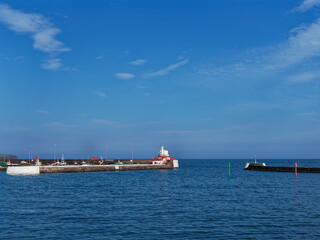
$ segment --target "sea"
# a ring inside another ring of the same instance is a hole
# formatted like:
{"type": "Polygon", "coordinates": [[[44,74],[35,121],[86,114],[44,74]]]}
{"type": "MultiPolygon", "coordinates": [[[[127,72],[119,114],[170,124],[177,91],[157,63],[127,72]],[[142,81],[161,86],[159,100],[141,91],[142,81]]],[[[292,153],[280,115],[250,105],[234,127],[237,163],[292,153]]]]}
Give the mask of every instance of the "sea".
{"type": "MultiPolygon", "coordinates": [[[[0,239],[149,239],[320,239],[320,174],[312,174],[302,173],[295,177],[294,173],[260,172],[242,170],[248,160],[189,159],[179,161],[180,168],[176,170],[159,170],[56,174],[46,174],[34,176],[10,176],[0,171],[0,239]]],[[[263,160],[268,166],[294,166],[295,161],[300,166],[320,166],[320,160],[274,160],[263,160]]]]}

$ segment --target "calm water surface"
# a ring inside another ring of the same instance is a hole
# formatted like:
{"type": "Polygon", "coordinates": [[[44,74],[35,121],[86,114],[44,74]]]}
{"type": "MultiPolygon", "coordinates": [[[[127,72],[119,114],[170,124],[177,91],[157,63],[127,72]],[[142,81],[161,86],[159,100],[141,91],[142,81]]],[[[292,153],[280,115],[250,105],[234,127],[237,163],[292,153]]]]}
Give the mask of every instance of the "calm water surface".
{"type": "MultiPolygon", "coordinates": [[[[320,174],[299,174],[296,180],[293,173],[280,173],[244,171],[243,168],[247,160],[180,160],[180,170],[170,170],[114,172],[59,174],[53,174],[34,176],[10,176],[0,172],[0,210],[0,239],[211,239],[320,239],[320,174]],[[231,178],[228,180],[228,162],[231,162],[231,178]]],[[[279,165],[294,166],[294,160],[264,160],[269,165],[279,165]]],[[[297,162],[301,166],[320,166],[320,160],[301,160],[297,162]]]]}

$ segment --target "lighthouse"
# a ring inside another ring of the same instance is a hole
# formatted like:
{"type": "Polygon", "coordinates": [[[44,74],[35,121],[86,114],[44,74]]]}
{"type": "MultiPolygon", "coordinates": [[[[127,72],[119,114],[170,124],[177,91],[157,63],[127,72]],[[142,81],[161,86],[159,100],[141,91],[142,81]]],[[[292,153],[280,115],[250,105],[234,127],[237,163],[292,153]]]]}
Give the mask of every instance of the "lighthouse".
{"type": "Polygon", "coordinates": [[[168,151],[169,150],[164,149],[164,148],[162,145],[159,155],[160,156],[166,157],[169,156],[168,151]]]}
{"type": "Polygon", "coordinates": [[[175,160],[175,158],[171,157],[170,156],[168,152],[169,151],[165,149],[163,145],[160,150],[159,155],[157,157],[153,157],[152,159],[152,161],[153,159],[152,164],[158,165],[162,165],[166,164],[168,160],[175,160]]]}

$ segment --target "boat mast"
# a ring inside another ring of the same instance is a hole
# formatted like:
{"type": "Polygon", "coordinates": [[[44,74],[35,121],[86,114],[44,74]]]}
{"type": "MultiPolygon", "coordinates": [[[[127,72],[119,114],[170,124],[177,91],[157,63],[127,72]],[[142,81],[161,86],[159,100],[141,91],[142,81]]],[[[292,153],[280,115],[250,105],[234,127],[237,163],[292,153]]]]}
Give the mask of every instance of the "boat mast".
{"type": "Polygon", "coordinates": [[[106,152],[105,157],[107,162],[107,144],[106,146],[106,152]]]}
{"type": "Polygon", "coordinates": [[[31,163],[31,149],[29,145],[29,163],[31,163]]]}
{"type": "Polygon", "coordinates": [[[56,159],[56,143],[54,146],[54,163],[56,159]]]}
{"type": "Polygon", "coordinates": [[[132,149],[132,155],[131,159],[133,162],[133,146],[132,149]]]}

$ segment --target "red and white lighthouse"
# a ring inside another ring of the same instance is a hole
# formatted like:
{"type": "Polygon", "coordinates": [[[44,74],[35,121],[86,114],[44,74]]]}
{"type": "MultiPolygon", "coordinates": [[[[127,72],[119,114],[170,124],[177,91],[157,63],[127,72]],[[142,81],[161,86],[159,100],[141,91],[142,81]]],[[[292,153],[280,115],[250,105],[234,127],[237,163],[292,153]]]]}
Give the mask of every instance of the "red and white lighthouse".
{"type": "Polygon", "coordinates": [[[168,150],[164,149],[164,147],[162,146],[158,156],[157,157],[153,157],[152,160],[153,160],[152,163],[156,165],[161,165],[166,164],[168,160],[175,160],[175,158],[174,157],[170,157],[169,152],[168,154],[168,150]]]}

